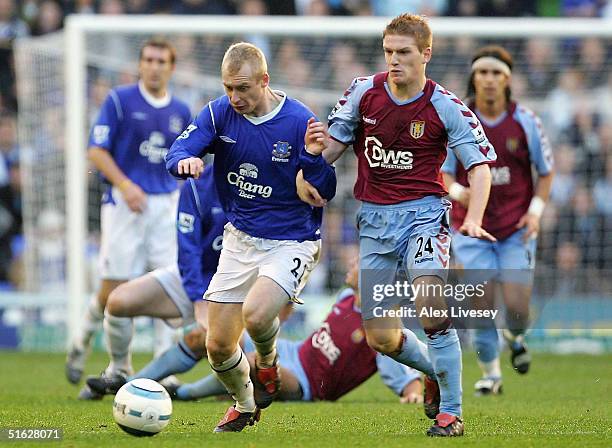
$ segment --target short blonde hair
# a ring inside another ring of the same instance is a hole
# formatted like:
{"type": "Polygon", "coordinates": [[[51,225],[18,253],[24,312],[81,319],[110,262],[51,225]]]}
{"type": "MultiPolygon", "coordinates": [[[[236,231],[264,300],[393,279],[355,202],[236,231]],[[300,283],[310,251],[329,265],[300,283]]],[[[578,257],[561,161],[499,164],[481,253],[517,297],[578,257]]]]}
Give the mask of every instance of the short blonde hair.
{"type": "Polygon", "coordinates": [[[259,80],[267,71],[267,61],[262,51],[256,46],[250,43],[244,42],[239,42],[231,45],[226,51],[222,61],[221,68],[222,72],[224,71],[231,75],[237,73],[247,61],[251,66],[255,75],[259,80]]]}
{"type": "Polygon", "coordinates": [[[386,35],[400,35],[413,37],[416,43],[418,50],[422,53],[426,47],[432,47],[432,32],[424,16],[405,13],[396,17],[388,24],[383,32],[383,40],[386,35]]]}

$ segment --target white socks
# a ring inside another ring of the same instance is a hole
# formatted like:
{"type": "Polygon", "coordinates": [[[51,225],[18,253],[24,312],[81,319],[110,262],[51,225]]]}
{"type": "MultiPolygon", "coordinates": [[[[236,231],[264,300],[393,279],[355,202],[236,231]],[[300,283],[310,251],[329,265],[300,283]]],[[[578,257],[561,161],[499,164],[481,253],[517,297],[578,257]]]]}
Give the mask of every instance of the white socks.
{"type": "Polygon", "coordinates": [[[478,363],[485,378],[496,379],[501,379],[502,375],[501,372],[500,361],[499,356],[491,361],[485,362],[478,360],[478,363]]]}
{"type": "Polygon", "coordinates": [[[273,322],[273,324],[264,332],[257,335],[249,334],[253,342],[257,352],[258,367],[263,368],[267,368],[272,367],[276,354],[276,341],[279,330],[280,324],[278,317],[273,322]]]}
{"type": "Polygon", "coordinates": [[[240,412],[254,412],[256,407],[254,397],[254,388],[249,376],[250,368],[248,360],[239,346],[236,351],[226,360],[220,363],[214,363],[209,359],[214,374],[236,401],[236,410],[240,412]]]}
{"type": "Polygon", "coordinates": [[[83,318],[81,326],[73,342],[73,346],[78,350],[83,352],[88,349],[93,335],[102,325],[102,321],[104,317],[104,311],[99,302],[97,296],[93,295],[89,300],[85,314],[83,318]]]}
{"type": "Polygon", "coordinates": [[[107,312],[105,312],[104,325],[105,338],[109,355],[111,360],[106,373],[114,373],[121,372],[128,375],[133,373],[131,361],[131,342],[133,335],[133,323],[132,318],[125,318],[112,316],[107,312]]]}

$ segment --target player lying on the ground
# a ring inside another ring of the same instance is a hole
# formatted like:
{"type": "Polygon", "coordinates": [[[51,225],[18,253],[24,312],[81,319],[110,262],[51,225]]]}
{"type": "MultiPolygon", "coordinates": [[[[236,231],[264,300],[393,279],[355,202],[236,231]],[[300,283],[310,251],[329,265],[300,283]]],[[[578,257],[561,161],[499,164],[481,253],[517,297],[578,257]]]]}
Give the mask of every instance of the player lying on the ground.
{"type": "MultiPolygon", "coordinates": [[[[206,307],[203,296],[217,268],[221,246],[223,228],[227,221],[219,203],[212,175],[213,166],[209,165],[200,178],[187,180],[181,189],[177,217],[178,262],[166,268],[159,269],[121,285],[111,293],[107,305],[108,313],[114,316],[123,317],[149,316],[165,319],[170,324],[176,326],[191,324],[199,316],[204,323],[206,319],[206,307]]],[[[204,355],[204,341],[191,340],[189,335],[186,343],[180,342],[181,351],[175,354],[178,358],[178,362],[184,364],[184,370],[177,369],[176,373],[187,370],[204,355]]],[[[87,381],[88,386],[94,391],[101,394],[116,391],[115,384],[124,384],[126,376],[119,373],[110,376],[104,373],[99,377],[90,377],[87,381]]],[[[129,353],[132,331],[129,339],[123,339],[119,345],[116,339],[111,339],[109,350],[111,357],[129,353]]],[[[163,363],[171,362],[168,358],[172,353],[165,352],[162,356],[163,363]]]]}
{"type": "MultiPolygon", "coordinates": [[[[357,290],[358,265],[356,263],[347,274],[346,281],[350,288],[341,292],[331,311],[319,329],[303,341],[278,340],[277,346],[283,379],[279,395],[280,400],[300,400],[305,401],[324,400],[335,401],[364,382],[378,370],[385,384],[400,396],[401,403],[420,403],[423,399],[420,373],[372,350],[367,343],[361,322],[360,299],[357,290]]],[[[205,330],[198,326],[187,333],[184,340],[150,363],[131,378],[150,378],[158,381],[169,375],[183,372],[195,364],[192,357],[186,359],[183,350],[186,345],[194,354],[205,337],[205,330]]],[[[171,393],[178,400],[192,400],[226,393],[225,387],[212,374],[194,383],[182,385],[171,393]]],[[[254,345],[246,334],[243,339],[243,348],[251,365],[251,375],[254,371],[254,345]]],[[[115,383],[109,392],[115,392],[124,383],[115,383]]]]}
{"type": "MultiPolygon", "coordinates": [[[[541,216],[552,185],[553,173],[553,160],[551,150],[540,121],[533,113],[512,99],[510,85],[513,61],[511,56],[503,47],[489,46],[477,50],[472,60],[472,73],[468,84],[469,106],[477,115],[487,136],[497,151],[497,160],[491,163],[492,183],[490,196],[483,219],[483,228],[498,239],[494,242],[470,238],[457,231],[457,227],[463,220],[471,193],[465,169],[458,163],[454,153],[450,150],[442,169],[451,198],[455,201],[452,210],[454,231],[452,243],[454,257],[458,263],[480,282],[488,281],[483,302],[479,307],[490,309],[494,307],[496,283],[500,283],[503,299],[507,310],[505,335],[511,350],[511,362],[516,371],[523,374],[528,371],[531,359],[523,340],[529,318],[529,307],[535,262],[536,240],[541,216]],[[537,182],[534,186],[532,170],[537,172],[537,182]]],[[[475,385],[477,394],[499,394],[502,388],[498,335],[494,320],[490,320],[474,330],[474,344],[483,376],[475,385]]]]}

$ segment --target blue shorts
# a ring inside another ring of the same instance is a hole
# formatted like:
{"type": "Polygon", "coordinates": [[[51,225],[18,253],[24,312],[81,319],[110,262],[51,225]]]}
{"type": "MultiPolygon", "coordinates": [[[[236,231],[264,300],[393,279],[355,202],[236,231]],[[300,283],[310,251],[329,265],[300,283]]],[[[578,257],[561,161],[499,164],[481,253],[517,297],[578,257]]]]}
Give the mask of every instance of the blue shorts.
{"type": "Polygon", "coordinates": [[[530,239],[526,242],[522,240],[526,229],[520,229],[505,239],[494,242],[487,241],[469,237],[456,232],[453,235],[452,247],[455,260],[461,265],[464,270],[478,271],[478,277],[486,280],[493,279],[503,282],[526,284],[531,284],[533,280],[533,271],[535,264],[535,259],[537,243],[536,239],[530,239]]]}
{"type": "MultiPolygon", "coordinates": [[[[312,396],[308,379],[299,358],[299,351],[302,341],[292,341],[280,338],[276,341],[276,347],[280,365],[293,373],[297,379],[303,392],[302,401],[312,401],[312,396]]],[[[244,353],[255,352],[255,347],[248,333],[245,331],[242,338],[243,344],[244,353]]]]}
{"type": "Polygon", "coordinates": [[[357,217],[360,242],[360,285],[362,272],[370,270],[379,272],[396,272],[399,267],[403,267],[410,282],[422,275],[435,275],[446,281],[447,277],[450,243],[451,239],[448,222],[448,215],[451,205],[449,201],[435,196],[428,196],[420,199],[389,205],[381,205],[363,202],[357,217]]]}

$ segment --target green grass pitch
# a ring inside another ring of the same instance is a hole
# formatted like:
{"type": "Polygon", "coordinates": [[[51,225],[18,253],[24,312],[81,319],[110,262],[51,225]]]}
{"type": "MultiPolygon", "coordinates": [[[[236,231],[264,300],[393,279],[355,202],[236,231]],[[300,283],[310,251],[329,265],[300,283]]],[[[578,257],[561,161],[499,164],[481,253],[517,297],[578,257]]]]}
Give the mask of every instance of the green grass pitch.
{"type": "MultiPolygon", "coordinates": [[[[63,371],[63,356],[55,354],[0,352],[0,428],[15,427],[58,427],[64,430],[63,446],[120,446],[241,447],[415,447],[451,446],[490,447],[612,447],[612,355],[596,356],[580,355],[562,356],[535,354],[531,372],[523,377],[512,372],[504,358],[505,392],[503,396],[478,398],[472,395],[472,385],[479,375],[472,353],[466,353],[464,360],[464,413],[467,434],[462,438],[450,440],[431,439],[423,435],[430,423],[423,414],[420,406],[399,404],[397,397],[387,390],[377,376],[336,403],[275,403],[263,413],[262,421],[256,426],[247,428],[243,433],[214,435],[211,431],[230,403],[211,400],[174,404],[173,416],[167,430],[152,438],[138,439],[124,433],[113,423],[110,397],[100,402],[81,402],[76,400],[78,388],[67,383],[63,371]]],[[[87,365],[89,373],[99,372],[105,364],[105,354],[94,354],[87,365]]],[[[202,363],[182,379],[192,380],[206,373],[206,363],[202,363]]],[[[140,355],[135,358],[135,366],[141,367],[149,357],[140,355]]],[[[40,445],[36,443],[18,442],[15,446],[40,445]]]]}

